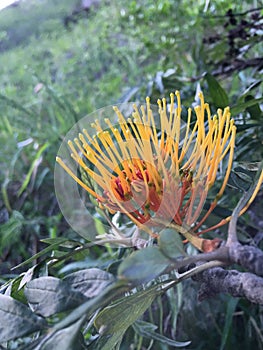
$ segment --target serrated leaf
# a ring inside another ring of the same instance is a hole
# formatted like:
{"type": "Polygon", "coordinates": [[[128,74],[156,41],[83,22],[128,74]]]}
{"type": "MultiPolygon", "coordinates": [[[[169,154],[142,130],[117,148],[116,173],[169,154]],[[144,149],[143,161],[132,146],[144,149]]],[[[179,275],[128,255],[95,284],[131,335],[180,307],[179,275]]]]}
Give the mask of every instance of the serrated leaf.
{"type": "Polygon", "coordinates": [[[83,294],[77,291],[72,290],[66,282],[54,277],[47,276],[38,278],[31,281],[26,285],[24,293],[30,305],[34,312],[39,314],[45,317],[48,317],[56,313],[71,309],[78,306],[82,303],[86,301],[87,299],[83,294]]]}
{"type": "Polygon", "coordinates": [[[136,333],[143,337],[156,340],[168,346],[179,347],[183,347],[188,346],[191,342],[192,341],[181,342],[173,340],[155,332],[155,330],[157,326],[147,322],[141,320],[137,320],[133,325],[133,327],[136,333]]]}
{"type": "Polygon", "coordinates": [[[224,108],[229,105],[229,101],[228,96],[224,89],[223,89],[219,83],[210,73],[206,73],[205,78],[207,82],[210,95],[213,101],[213,102],[217,108],[224,108]]]}
{"type": "Polygon", "coordinates": [[[162,231],[158,239],[158,245],[162,253],[169,258],[174,259],[179,257],[180,256],[185,255],[184,247],[182,241],[181,236],[173,229],[171,229],[167,228],[162,231]]]}
{"type": "Polygon", "coordinates": [[[91,269],[86,269],[75,272],[68,275],[63,279],[67,284],[71,286],[71,288],[80,292],[86,296],[86,297],[91,298],[96,296],[102,292],[105,288],[115,280],[113,275],[97,268],[89,268],[91,269]]]}
{"type": "Polygon", "coordinates": [[[146,282],[151,280],[160,275],[166,268],[171,262],[166,256],[162,254],[162,253],[158,247],[147,247],[133,253],[121,263],[118,270],[118,274],[121,279],[126,279],[134,284],[138,284],[146,282]]]}
{"type": "Polygon", "coordinates": [[[113,304],[107,307],[100,312],[97,317],[95,321],[95,325],[101,335],[101,337],[96,341],[97,345],[96,349],[103,350],[109,350],[114,349],[116,345],[120,342],[128,327],[132,325],[150,306],[156,297],[161,293],[157,286],[154,286],[147,289],[129,296],[125,297],[113,304]]]}
{"type": "Polygon", "coordinates": [[[42,329],[47,326],[46,321],[42,318],[34,314],[30,309],[30,308],[16,300],[8,296],[0,295],[0,341],[4,342],[33,333],[34,332],[42,329]]]}

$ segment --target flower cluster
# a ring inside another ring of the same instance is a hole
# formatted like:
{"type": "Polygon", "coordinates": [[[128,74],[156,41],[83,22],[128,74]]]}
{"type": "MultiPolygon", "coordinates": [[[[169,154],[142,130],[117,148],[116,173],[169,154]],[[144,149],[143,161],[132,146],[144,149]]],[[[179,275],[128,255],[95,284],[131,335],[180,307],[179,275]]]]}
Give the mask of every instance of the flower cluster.
{"type": "Polygon", "coordinates": [[[134,104],[134,110],[130,118],[126,119],[117,107],[113,107],[116,114],[117,122],[106,119],[104,128],[97,120],[91,125],[96,132],[91,136],[85,128],[73,141],[68,142],[72,157],[81,169],[92,181],[88,182],[74,173],[61,158],[57,157],[57,161],[75,181],[91,195],[96,198],[101,208],[107,209],[112,213],[118,211],[125,214],[138,226],[154,236],[157,234],[155,228],[159,225],[172,225],[178,228],[186,228],[194,237],[211,229],[201,227],[217,203],[218,199],[222,196],[230,174],[234,152],[236,128],[228,106],[223,110],[219,109],[216,115],[212,116],[208,105],[204,100],[203,93],[199,94],[200,104],[194,108],[194,114],[191,108],[188,109],[187,121],[183,122],[181,117],[182,109],[180,95],[177,90],[170,98],[169,111],[165,99],[158,100],[158,114],[154,115],[149,98],[146,98],[146,105],[138,108],[134,104]],[[210,207],[202,217],[200,217],[208,192],[216,182],[219,168],[225,157],[227,161],[225,173],[220,189],[210,207]]]}

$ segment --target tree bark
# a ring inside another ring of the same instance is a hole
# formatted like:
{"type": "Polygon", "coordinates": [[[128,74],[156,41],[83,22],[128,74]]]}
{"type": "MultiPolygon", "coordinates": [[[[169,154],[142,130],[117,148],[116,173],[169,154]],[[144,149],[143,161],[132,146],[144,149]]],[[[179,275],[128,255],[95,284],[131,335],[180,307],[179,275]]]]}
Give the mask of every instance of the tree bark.
{"type": "Polygon", "coordinates": [[[220,267],[216,267],[205,271],[193,277],[194,280],[201,283],[198,295],[198,298],[200,301],[210,297],[212,297],[219,293],[227,293],[235,297],[243,297],[247,299],[253,303],[262,304],[263,306],[263,278],[251,273],[247,272],[239,272],[236,270],[226,270],[220,267]]]}

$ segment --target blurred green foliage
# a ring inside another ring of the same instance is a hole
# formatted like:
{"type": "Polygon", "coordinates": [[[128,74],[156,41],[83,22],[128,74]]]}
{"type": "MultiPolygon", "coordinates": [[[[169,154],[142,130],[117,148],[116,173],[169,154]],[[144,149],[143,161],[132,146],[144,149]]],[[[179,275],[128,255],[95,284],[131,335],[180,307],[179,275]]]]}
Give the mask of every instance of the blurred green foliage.
{"type": "MultiPolygon", "coordinates": [[[[27,0],[20,3],[18,7],[6,9],[0,12],[0,62],[1,72],[0,95],[0,222],[1,282],[10,281],[11,296],[25,303],[25,297],[19,289],[20,282],[49,274],[61,277],[76,270],[98,267],[115,275],[119,262],[129,253],[102,247],[94,247],[78,251],[71,255],[72,250],[86,243],[70,229],[61,216],[54,193],[53,178],[55,156],[63,137],[76,121],[91,112],[106,105],[135,100],[143,101],[146,95],[150,95],[153,102],[177,89],[181,90],[184,105],[189,106],[194,102],[193,97],[201,87],[212,109],[223,107],[222,102],[230,104],[238,129],[236,148],[235,166],[243,163],[260,161],[263,155],[262,98],[262,28],[262,2],[256,0],[244,2],[179,0],[100,1],[98,7],[94,6],[87,12],[72,13],[80,8],[80,3],[75,0],[27,0]],[[10,268],[28,259],[33,268],[23,275],[19,275],[24,267],[10,273],[10,268]],[[54,257],[61,258],[61,263],[56,266],[48,265],[54,257]],[[66,25],[67,18],[71,21],[66,25]]],[[[232,298],[224,297],[198,304],[193,283],[189,282],[184,286],[178,285],[164,295],[158,297],[146,313],[145,320],[159,326],[158,335],[154,334],[155,328],[142,321],[127,330],[121,349],[151,349],[171,349],[165,335],[173,339],[192,340],[189,349],[232,349],[235,345],[242,349],[256,348],[263,349],[262,340],[263,329],[262,309],[243,300],[234,305],[232,298]],[[153,343],[151,339],[162,339],[153,343]]],[[[236,203],[236,187],[243,186],[237,178],[241,176],[244,181],[245,171],[233,171],[232,183],[221,202],[216,215],[225,215],[236,203]]],[[[252,241],[259,230],[258,224],[247,215],[243,220],[240,235],[245,242],[252,241]]],[[[27,343],[32,339],[27,337],[22,341],[11,341],[7,348],[29,349],[27,343]]],[[[94,330],[86,329],[85,340],[92,343],[94,330]]],[[[77,323],[76,339],[83,343],[79,330],[77,323]]],[[[63,314],[53,316],[52,323],[63,318],[63,314]]],[[[30,313],[15,303],[18,311],[30,313]]],[[[252,216],[260,218],[259,209],[252,216]]],[[[66,333],[67,337],[73,332],[71,328],[66,333]]],[[[209,224],[216,220],[211,215],[209,224]]]]}

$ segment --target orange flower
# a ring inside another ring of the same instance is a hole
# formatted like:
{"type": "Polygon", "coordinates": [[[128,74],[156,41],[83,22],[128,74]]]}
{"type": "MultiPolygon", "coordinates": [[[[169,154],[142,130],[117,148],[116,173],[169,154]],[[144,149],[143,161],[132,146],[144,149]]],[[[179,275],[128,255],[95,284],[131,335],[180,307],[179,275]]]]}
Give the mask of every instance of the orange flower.
{"type": "Polygon", "coordinates": [[[170,94],[170,107],[168,113],[166,100],[158,100],[158,116],[154,117],[149,98],[146,98],[146,107],[142,106],[139,110],[135,105],[131,118],[125,119],[118,107],[113,107],[118,119],[118,123],[113,125],[109,119],[105,119],[105,128],[97,120],[91,125],[96,131],[96,135],[92,136],[84,129],[74,141],[69,141],[68,145],[71,151],[71,156],[77,163],[81,169],[97,186],[89,185],[76,175],[72,171],[61,158],[57,157],[57,161],[75,181],[91,195],[96,198],[101,208],[107,209],[112,213],[118,211],[124,213],[140,228],[156,236],[156,226],[175,226],[188,240],[193,241],[190,236],[194,237],[211,229],[200,230],[200,228],[217,203],[218,199],[222,196],[230,174],[234,152],[234,148],[236,129],[228,106],[223,110],[218,110],[216,115],[211,116],[209,105],[204,102],[203,94],[199,93],[200,105],[194,108],[195,115],[188,109],[187,124],[181,120],[181,104],[180,95],[177,90],[175,94],[170,94]],[[225,174],[221,187],[210,208],[201,219],[200,215],[207,195],[217,178],[219,167],[224,158],[228,158],[225,174]]]}

